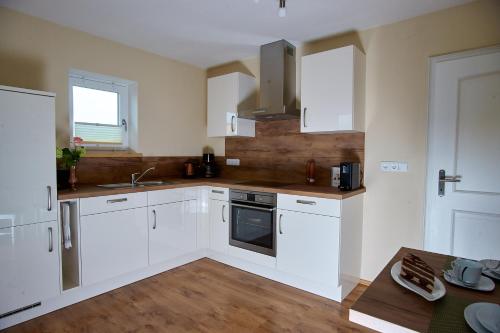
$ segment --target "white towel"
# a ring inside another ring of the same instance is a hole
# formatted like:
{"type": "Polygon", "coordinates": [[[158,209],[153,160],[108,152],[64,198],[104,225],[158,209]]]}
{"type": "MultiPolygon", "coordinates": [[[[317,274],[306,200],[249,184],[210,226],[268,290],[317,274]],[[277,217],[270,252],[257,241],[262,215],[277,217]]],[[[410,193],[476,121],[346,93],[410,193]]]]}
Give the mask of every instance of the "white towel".
{"type": "Polygon", "coordinates": [[[70,216],[70,204],[69,202],[65,202],[62,204],[63,208],[62,212],[63,232],[63,242],[65,249],[69,249],[72,247],[71,238],[70,216]]]}

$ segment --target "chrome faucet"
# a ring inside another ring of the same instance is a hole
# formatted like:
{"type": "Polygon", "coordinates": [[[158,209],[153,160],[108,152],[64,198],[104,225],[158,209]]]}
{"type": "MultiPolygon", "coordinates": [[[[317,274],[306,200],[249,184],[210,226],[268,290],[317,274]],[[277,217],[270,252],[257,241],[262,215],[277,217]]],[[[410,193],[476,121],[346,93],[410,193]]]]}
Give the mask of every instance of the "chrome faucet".
{"type": "Polygon", "coordinates": [[[131,176],[131,182],[132,186],[135,186],[139,180],[143,177],[149,172],[156,169],[154,168],[156,167],[152,167],[150,168],[149,168],[145,171],[142,174],[138,172],[139,173],[133,173],[131,176]],[[137,177],[135,176],[140,175],[137,177]]]}

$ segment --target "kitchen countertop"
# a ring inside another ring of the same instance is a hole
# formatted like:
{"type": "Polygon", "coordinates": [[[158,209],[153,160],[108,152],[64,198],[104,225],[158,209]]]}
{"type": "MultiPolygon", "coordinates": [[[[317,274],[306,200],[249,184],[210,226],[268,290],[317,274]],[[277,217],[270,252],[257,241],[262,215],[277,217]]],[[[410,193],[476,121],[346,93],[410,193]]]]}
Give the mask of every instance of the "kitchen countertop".
{"type": "Polygon", "coordinates": [[[98,187],[93,184],[77,184],[77,190],[75,191],[68,189],[58,191],[58,200],[62,200],[119,194],[141,192],[185,187],[200,186],[212,186],[253,191],[287,194],[296,195],[317,197],[341,200],[363,193],[367,190],[364,187],[353,191],[341,191],[335,187],[300,184],[286,184],[280,185],[270,182],[262,182],[246,180],[239,180],[218,178],[204,179],[192,179],[171,178],[162,180],[172,183],[171,184],[126,188],[113,189],[98,187]]]}

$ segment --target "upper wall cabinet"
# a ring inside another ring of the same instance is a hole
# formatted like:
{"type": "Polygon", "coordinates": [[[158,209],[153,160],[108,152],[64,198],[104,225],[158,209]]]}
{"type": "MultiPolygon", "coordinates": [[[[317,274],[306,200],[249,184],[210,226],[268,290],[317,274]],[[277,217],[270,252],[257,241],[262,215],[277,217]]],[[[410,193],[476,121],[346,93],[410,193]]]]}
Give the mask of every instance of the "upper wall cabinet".
{"type": "Polygon", "coordinates": [[[316,133],[340,131],[365,131],[364,119],[365,77],[365,56],[355,45],[344,47],[302,57],[301,76],[301,133],[316,133]]]}
{"type": "Polygon", "coordinates": [[[238,111],[252,109],[256,108],[256,82],[254,77],[237,72],[208,79],[207,90],[208,91],[207,98],[207,133],[208,137],[243,136],[255,137],[255,121],[246,119],[238,118],[238,111]]]}

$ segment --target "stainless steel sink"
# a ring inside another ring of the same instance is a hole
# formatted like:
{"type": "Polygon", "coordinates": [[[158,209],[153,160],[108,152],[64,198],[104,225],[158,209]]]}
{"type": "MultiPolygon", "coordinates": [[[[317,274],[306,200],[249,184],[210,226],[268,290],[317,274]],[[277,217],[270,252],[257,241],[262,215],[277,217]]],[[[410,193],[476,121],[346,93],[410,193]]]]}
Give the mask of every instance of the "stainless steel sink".
{"type": "Polygon", "coordinates": [[[141,181],[136,183],[136,184],[142,186],[156,186],[165,185],[169,185],[173,184],[172,182],[160,181],[141,181]]]}
{"type": "Polygon", "coordinates": [[[96,185],[99,187],[111,189],[127,188],[131,188],[149,186],[153,186],[168,185],[173,184],[172,182],[158,181],[142,181],[140,182],[136,182],[135,184],[129,183],[118,183],[106,184],[96,185]]]}
{"type": "Polygon", "coordinates": [[[113,184],[108,184],[96,185],[99,187],[112,189],[123,188],[130,188],[141,187],[145,186],[141,184],[121,183],[115,183],[113,184]]]}

